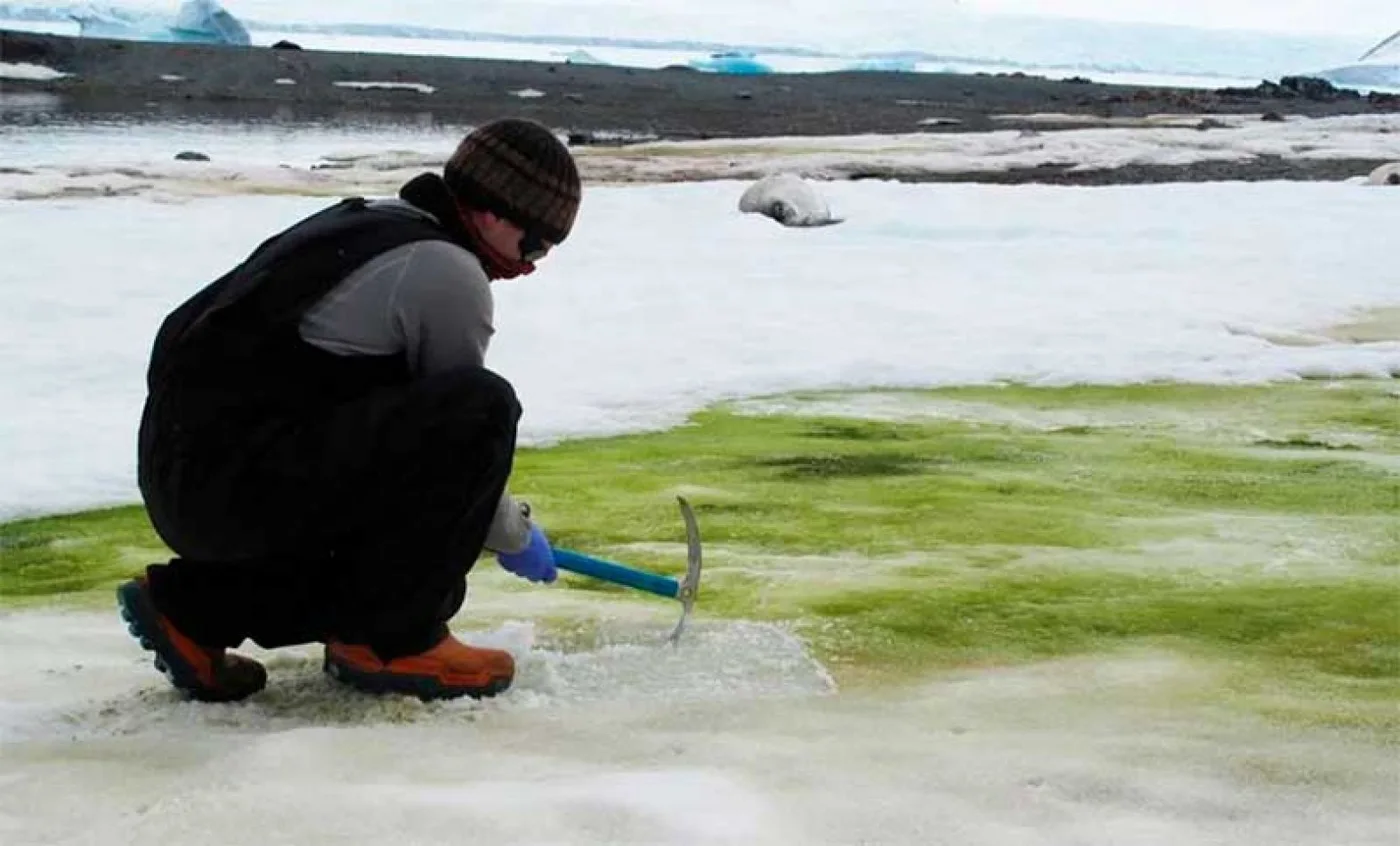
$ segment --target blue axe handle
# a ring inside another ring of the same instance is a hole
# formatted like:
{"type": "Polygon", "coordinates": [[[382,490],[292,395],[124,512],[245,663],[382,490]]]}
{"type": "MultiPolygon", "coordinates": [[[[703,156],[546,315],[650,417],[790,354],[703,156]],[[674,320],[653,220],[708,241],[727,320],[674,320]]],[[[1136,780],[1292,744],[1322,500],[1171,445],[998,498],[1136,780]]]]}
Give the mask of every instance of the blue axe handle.
{"type": "Polygon", "coordinates": [[[555,562],[558,568],[581,574],[605,581],[630,587],[670,598],[677,598],[680,592],[680,584],[676,579],[640,570],[617,563],[593,557],[565,549],[555,548],[553,552],[555,562]]]}

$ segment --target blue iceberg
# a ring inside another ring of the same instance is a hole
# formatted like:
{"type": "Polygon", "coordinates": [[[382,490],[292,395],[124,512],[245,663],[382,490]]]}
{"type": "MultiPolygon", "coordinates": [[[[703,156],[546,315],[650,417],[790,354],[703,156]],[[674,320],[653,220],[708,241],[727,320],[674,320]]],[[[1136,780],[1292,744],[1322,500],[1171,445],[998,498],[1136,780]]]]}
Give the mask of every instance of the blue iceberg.
{"type": "Polygon", "coordinates": [[[560,54],[565,62],[571,64],[594,65],[601,65],[605,63],[593,55],[582,49],[575,49],[570,51],[560,54]]]}
{"type": "Polygon", "coordinates": [[[757,61],[753,52],[727,51],[711,54],[710,58],[693,60],[687,64],[693,69],[710,72],[743,75],[755,75],[772,73],[772,68],[764,63],[757,61]]]}
{"type": "Polygon", "coordinates": [[[236,45],[247,46],[251,44],[249,33],[241,22],[214,0],[185,0],[173,19],[160,15],[133,13],[117,9],[85,9],[71,15],[80,25],[80,36],[127,40],[236,45]]]}
{"type": "Polygon", "coordinates": [[[1339,87],[1386,92],[1400,91],[1400,63],[1391,64],[1373,63],[1363,63],[1354,65],[1328,69],[1315,74],[1339,87]]]}
{"type": "Polygon", "coordinates": [[[1375,45],[1351,65],[1329,69],[1316,74],[1336,85],[1375,90],[1400,91],[1400,30],[1375,45]]]}
{"type": "Polygon", "coordinates": [[[916,63],[912,60],[896,58],[871,58],[858,61],[849,66],[847,70],[858,71],[881,72],[915,72],[917,68],[916,63]]]}

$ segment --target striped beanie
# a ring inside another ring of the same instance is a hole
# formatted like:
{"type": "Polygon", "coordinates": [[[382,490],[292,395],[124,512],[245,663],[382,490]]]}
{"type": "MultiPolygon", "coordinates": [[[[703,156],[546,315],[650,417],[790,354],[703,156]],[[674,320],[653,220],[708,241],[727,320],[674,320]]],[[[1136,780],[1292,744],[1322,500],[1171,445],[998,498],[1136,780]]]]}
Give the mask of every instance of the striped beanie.
{"type": "Polygon", "coordinates": [[[581,198],[581,181],[571,153],[548,129],[532,121],[511,118],[494,121],[479,127],[465,137],[445,166],[444,180],[460,202],[469,207],[489,211],[539,235],[552,244],[562,243],[572,228],[581,198]]]}

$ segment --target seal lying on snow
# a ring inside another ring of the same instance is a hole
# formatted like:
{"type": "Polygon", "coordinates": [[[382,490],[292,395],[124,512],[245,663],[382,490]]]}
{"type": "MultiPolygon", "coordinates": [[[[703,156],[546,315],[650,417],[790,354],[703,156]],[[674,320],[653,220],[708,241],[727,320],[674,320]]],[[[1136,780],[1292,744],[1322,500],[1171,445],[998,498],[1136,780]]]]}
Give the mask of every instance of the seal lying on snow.
{"type": "Polygon", "coordinates": [[[810,183],[795,174],[781,173],[764,177],[748,188],[740,198],[739,207],[741,212],[762,214],[773,219],[786,226],[797,227],[822,226],[842,222],[832,216],[827,203],[810,183]]]}
{"type": "Polygon", "coordinates": [[[1367,178],[1366,183],[1370,185],[1391,185],[1400,186],[1400,162],[1393,162],[1377,167],[1367,178]]]}

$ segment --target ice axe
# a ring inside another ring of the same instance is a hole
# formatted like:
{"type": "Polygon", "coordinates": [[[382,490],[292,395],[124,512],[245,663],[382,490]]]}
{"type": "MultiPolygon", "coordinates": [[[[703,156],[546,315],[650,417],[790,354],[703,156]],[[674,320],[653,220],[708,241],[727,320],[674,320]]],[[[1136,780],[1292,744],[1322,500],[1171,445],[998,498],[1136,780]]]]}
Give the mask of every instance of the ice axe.
{"type": "Polygon", "coordinates": [[[558,568],[616,584],[679,600],[682,605],[682,616],[667,641],[676,645],[696,601],[702,566],[701,543],[694,513],[685,498],[678,496],[677,500],[685,524],[687,543],[687,572],[681,580],[565,549],[556,548],[552,551],[558,568]]]}

